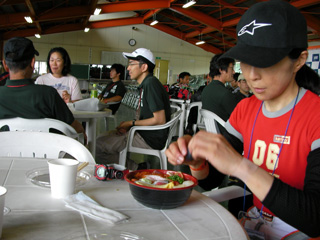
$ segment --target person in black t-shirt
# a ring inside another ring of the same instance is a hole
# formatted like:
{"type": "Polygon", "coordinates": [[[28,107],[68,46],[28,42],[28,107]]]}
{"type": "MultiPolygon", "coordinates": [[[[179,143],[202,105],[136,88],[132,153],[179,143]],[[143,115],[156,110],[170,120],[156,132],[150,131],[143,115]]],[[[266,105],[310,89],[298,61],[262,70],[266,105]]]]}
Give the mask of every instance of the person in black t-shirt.
{"type": "Polygon", "coordinates": [[[107,85],[98,97],[101,101],[101,102],[105,103],[120,102],[116,104],[111,104],[109,107],[112,111],[113,116],[119,108],[121,103],[121,101],[124,96],[126,92],[126,89],[122,81],[120,80],[124,78],[124,72],[125,68],[123,65],[119,64],[114,64],[111,66],[110,77],[113,81],[107,85]]]}

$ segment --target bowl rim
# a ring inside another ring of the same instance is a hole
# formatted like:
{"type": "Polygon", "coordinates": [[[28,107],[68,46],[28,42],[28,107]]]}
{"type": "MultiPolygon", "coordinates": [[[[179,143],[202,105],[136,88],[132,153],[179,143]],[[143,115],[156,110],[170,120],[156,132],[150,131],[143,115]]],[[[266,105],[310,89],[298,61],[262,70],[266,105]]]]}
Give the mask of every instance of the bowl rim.
{"type": "Polygon", "coordinates": [[[191,188],[193,188],[198,185],[198,180],[193,176],[189,174],[182,172],[183,176],[189,178],[186,180],[190,180],[193,181],[194,184],[190,186],[178,188],[170,188],[172,189],[164,188],[159,188],[146,186],[134,183],[129,178],[128,180],[128,175],[138,172],[143,172],[147,171],[148,172],[159,171],[163,173],[165,173],[169,171],[176,172],[180,172],[178,171],[171,170],[157,169],[142,169],[138,170],[132,171],[126,174],[124,178],[128,183],[134,186],[138,186],[136,187],[147,189],[159,191],[179,191],[191,188]]]}

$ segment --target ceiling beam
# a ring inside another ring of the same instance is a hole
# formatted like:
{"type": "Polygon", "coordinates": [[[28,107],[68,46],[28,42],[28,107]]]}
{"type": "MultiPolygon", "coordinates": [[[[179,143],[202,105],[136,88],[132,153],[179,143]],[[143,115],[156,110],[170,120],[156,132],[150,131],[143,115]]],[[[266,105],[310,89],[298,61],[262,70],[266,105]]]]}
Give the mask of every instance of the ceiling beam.
{"type": "Polygon", "coordinates": [[[222,25],[222,23],[216,19],[208,15],[196,10],[192,8],[187,8],[187,9],[180,7],[175,6],[171,6],[171,8],[170,9],[178,13],[194,20],[200,22],[205,25],[210,26],[214,28],[219,31],[221,31],[222,25]]]}
{"type": "Polygon", "coordinates": [[[144,1],[124,2],[119,2],[109,3],[98,5],[102,10],[101,12],[104,13],[113,13],[117,12],[134,11],[147,10],[152,9],[165,8],[169,8],[171,3],[171,0],[146,0],[144,1]]]}
{"type": "Polygon", "coordinates": [[[153,17],[154,14],[156,14],[162,10],[160,9],[156,9],[148,11],[145,15],[144,13],[143,20],[147,20],[148,18],[153,17]]]}
{"type": "Polygon", "coordinates": [[[198,45],[194,44],[198,41],[195,39],[185,39],[184,35],[181,32],[174,29],[158,23],[159,24],[157,24],[153,26],[152,27],[157,29],[170,35],[175,37],[186,41],[192,44],[205,50],[206,51],[211,52],[215,54],[222,53],[222,52],[220,49],[216,48],[213,46],[208,44],[198,45]]]}
{"type": "Polygon", "coordinates": [[[36,14],[34,10],[33,6],[30,0],[25,0],[25,2],[30,12],[31,16],[33,19],[38,30],[38,33],[41,34],[41,27],[38,21],[36,21],[36,14]]]}
{"type": "MultiPolygon", "coordinates": [[[[75,7],[69,7],[58,9],[53,10],[48,13],[42,15],[37,17],[36,21],[38,22],[45,21],[54,21],[58,20],[65,19],[79,18],[85,16],[90,16],[91,12],[89,8],[85,6],[77,6],[75,7]]],[[[23,16],[27,16],[31,13],[27,12],[23,12],[23,13],[10,14],[0,15],[0,27],[10,27],[13,25],[19,25],[26,24],[26,22],[23,16]]]]}
{"type": "Polygon", "coordinates": [[[210,52],[214,54],[218,54],[222,53],[222,50],[219,49],[209,44],[206,44],[196,45],[196,42],[198,42],[198,40],[193,38],[194,39],[187,39],[186,41],[208,52],[210,52]]]}
{"type": "Polygon", "coordinates": [[[114,27],[130,25],[139,24],[143,24],[144,22],[143,18],[141,17],[134,17],[132,18],[127,18],[110,20],[94,22],[92,22],[88,25],[91,29],[102,28],[114,27]]]}
{"type": "Polygon", "coordinates": [[[316,34],[320,36],[320,21],[316,18],[308,14],[303,14],[307,22],[308,27],[312,29],[316,34]]]}
{"type": "Polygon", "coordinates": [[[90,11],[91,14],[87,16],[86,17],[83,23],[83,26],[84,28],[88,26],[87,25],[89,21],[90,16],[94,14],[94,12],[97,7],[98,0],[92,0],[90,6],[89,5],[90,11]]]}
{"type": "Polygon", "coordinates": [[[296,0],[298,1],[294,1],[290,3],[290,4],[299,9],[302,8],[303,8],[316,5],[318,3],[320,3],[320,1],[318,0],[296,0]]]}
{"type": "MultiPolygon", "coordinates": [[[[52,27],[42,31],[42,35],[49,34],[57,33],[74,31],[83,30],[83,28],[82,24],[62,24],[64,25],[60,25],[52,27]]],[[[12,31],[4,33],[2,36],[2,40],[6,40],[16,36],[27,37],[31,37],[35,35],[39,31],[35,28],[33,29],[29,29],[12,31]]]]}

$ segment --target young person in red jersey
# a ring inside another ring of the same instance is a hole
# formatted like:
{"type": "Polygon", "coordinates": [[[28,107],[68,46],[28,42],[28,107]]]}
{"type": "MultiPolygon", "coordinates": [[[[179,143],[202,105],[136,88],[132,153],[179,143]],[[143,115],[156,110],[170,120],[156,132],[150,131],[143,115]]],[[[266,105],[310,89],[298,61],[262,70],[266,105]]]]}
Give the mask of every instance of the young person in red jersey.
{"type": "Polygon", "coordinates": [[[221,174],[230,175],[238,178],[245,183],[254,195],[254,207],[242,215],[241,221],[249,233],[253,230],[258,231],[267,239],[302,239],[319,238],[320,234],[320,116],[319,108],[320,104],[320,80],[318,75],[311,69],[305,65],[308,56],[307,31],[306,21],[300,11],[287,2],[278,0],[256,3],[242,16],[237,26],[238,41],[237,45],[224,54],[221,58],[227,57],[239,60],[242,72],[254,96],[242,100],[232,113],[226,125],[228,133],[224,136],[201,131],[193,137],[186,136],[171,144],[166,152],[169,162],[174,165],[181,164],[188,164],[193,175],[199,179],[199,184],[208,188],[219,184],[217,180],[221,174]],[[188,162],[185,159],[188,149],[192,156],[192,160],[188,162]]]}

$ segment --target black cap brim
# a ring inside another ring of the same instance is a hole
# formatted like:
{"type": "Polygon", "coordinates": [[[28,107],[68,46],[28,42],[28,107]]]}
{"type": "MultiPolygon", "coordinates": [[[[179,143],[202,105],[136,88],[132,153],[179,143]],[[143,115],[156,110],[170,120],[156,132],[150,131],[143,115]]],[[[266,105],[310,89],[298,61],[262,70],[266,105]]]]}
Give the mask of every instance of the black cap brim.
{"type": "Polygon", "coordinates": [[[220,58],[232,58],[255,67],[262,68],[266,68],[271,66],[277,63],[287,56],[292,49],[293,48],[267,48],[251,46],[238,42],[237,45],[232,48],[222,55],[220,58]]]}

